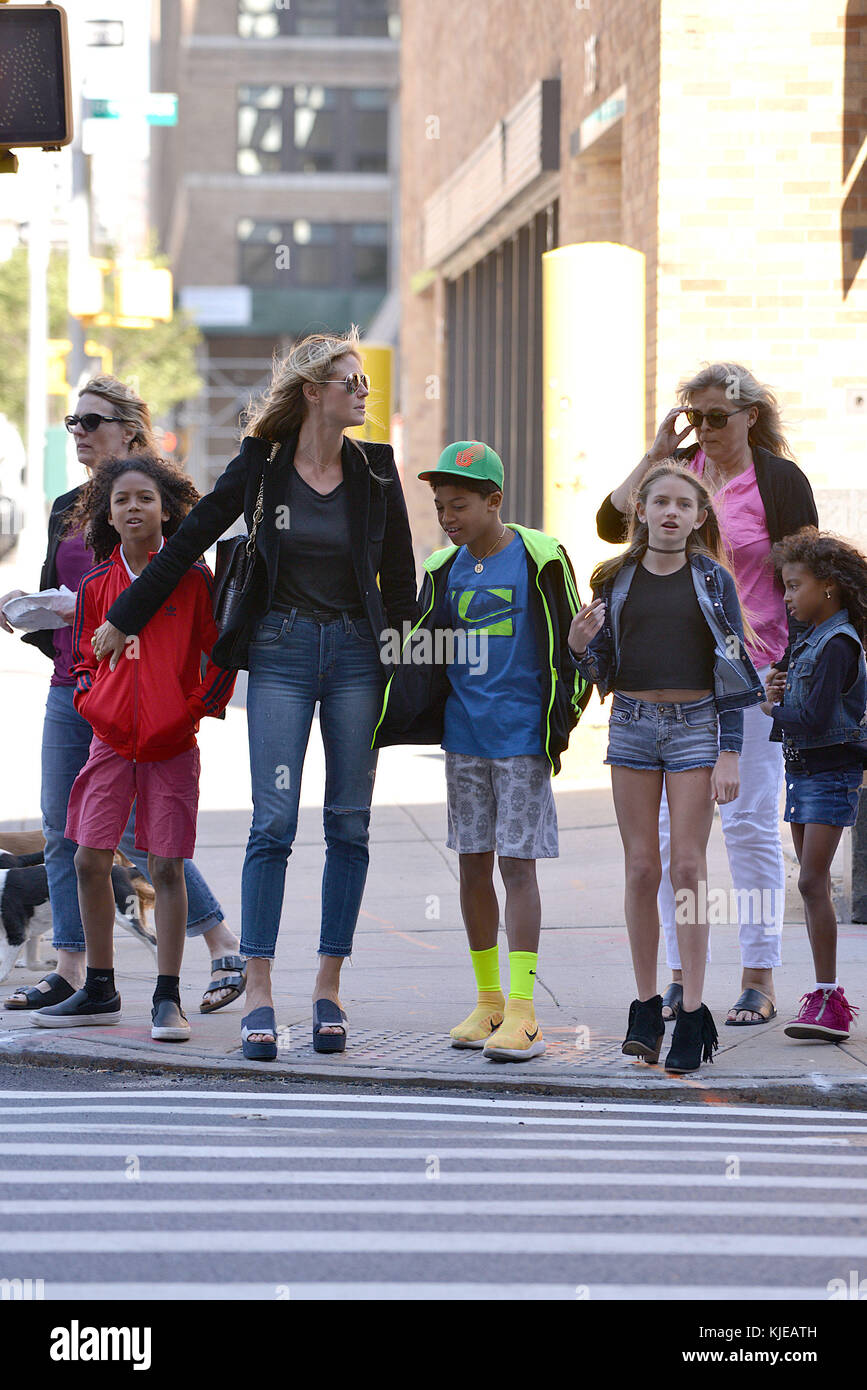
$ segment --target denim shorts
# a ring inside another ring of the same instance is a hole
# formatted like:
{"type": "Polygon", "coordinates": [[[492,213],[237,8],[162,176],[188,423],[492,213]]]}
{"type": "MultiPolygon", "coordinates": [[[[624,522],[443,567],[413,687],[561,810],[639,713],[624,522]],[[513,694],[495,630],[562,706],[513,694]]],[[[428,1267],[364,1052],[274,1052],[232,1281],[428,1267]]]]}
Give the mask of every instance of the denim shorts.
{"type": "Polygon", "coordinates": [[[817,824],[839,827],[850,827],[855,824],[863,771],[857,768],[852,770],[827,771],[809,774],[786,770],[785,783],[785,822],[802,825],[817,824]]]}
{"type": "Polygon", "coordinates": [[[713,696],[684,703],[660,703],[641,701],[615,691],[613,697],[609,728],[609,743],[605,765],[626,767],[636,770],[659,770],[677,772],[714,767],[719,754],[718,717],[713,696]]]}

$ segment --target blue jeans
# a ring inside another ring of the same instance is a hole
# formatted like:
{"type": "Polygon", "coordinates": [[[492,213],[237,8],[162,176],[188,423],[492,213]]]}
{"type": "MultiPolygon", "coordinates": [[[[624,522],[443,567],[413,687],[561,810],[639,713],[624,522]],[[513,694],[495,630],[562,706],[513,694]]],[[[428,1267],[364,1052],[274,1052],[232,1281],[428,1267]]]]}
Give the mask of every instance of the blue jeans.
{"type": "MultiPolygon", "coordinates": [[[[66,814],[71,789],[77,775],[87,761],[93,730],[73,705],[74,687],[50,686],[43,727],[41,801],[45,851],[45,860],[53,922],[53,944],[56,949],[83,952],[86,948],[79,907],[74,859],[76,844],[65,837],[66,814]]],[[[187,937],[202,935],[224,921],[221,907],[193,862],[188,860],[184,865],[188,900],[187,937]]],[[[150,882],[147,865],[147,853],[134,847],[135,811],[134,807],[118,849],[136,865],[150,882]]]]}
{"type": "Polygon", "coordinates": [[[319,954],[340,957],[350,955],[368,869],[368,832],[377,756],[369,747],[381,707],[385,678],[378,643],[366,619],[351,620],[346,614],[329,623],[274,609],[258,622],[250,642],[247,712],[254,811],[242,875],[242,953],[248,957],[273,958],[282,909],[286,869],[297,828],[301,777],[316,701],[320,701],[320,721],[326,764],[324,827],[326,850],[323,878],[319,954]]]}

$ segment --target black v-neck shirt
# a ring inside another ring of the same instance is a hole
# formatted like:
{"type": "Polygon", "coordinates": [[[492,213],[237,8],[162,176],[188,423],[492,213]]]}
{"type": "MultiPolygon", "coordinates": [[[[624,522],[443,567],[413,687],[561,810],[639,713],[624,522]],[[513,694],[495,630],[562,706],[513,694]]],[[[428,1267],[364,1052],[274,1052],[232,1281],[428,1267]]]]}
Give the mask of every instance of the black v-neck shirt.
{"type": "Polygon", "coordinates": [[[363,605],[352,559],[350,523],[345,486],[342,482],[328,494],[322,495],[305,482],[294,466],[290,469],[285,508],[280,508],[274,522],[279,540],[279,561],[272,607],[288,613],[294,608],[326,612],[359,611],[363,605]]]}

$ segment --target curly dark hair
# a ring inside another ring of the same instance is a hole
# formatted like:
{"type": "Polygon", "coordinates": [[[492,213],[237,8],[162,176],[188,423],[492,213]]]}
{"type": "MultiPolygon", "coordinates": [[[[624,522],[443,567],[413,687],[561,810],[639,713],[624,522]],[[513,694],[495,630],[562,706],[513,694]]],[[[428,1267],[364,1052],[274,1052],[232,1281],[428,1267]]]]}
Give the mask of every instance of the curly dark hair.
{"type": "Polygon", "coordinates": [[[174,534],[189,511],[201,496],[189,477],[175,464],[147,451],[105,460],[85,487],[70,517],[68,531],[84,531],[84,543],[93,551],[97,563],[109,558],[121,539],[109,521],[111,493],[116,480],[127,472],[136,471],[153,479],[159,491],[163,507],[169,514],[169,519],[163,523],[163,535],[167,538],[174,534]]]}
{"type": "Polygon", "coordinates": [[[840,591],[842,605],[848,610],[850,620],[861,638],[862,645],[867,644],[867,559],[856,547],[834,534],[820,532],[816,527],[806,526],[775,544],[770,554],[776,570],[779,574],[785,564],[801,564],[819,581],[835,581],[840,591]]]}

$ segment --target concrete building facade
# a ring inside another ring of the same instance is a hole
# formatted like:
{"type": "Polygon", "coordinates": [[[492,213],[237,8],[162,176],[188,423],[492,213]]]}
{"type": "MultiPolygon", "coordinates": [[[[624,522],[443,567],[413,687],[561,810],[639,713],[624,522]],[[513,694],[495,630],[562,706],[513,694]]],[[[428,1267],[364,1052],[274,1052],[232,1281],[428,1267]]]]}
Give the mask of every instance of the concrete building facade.
{"type": "MultiPolygon", "coordinates": [[[[643,371],[624,375],[616,328],[599,309],[598,294],[570,302],[578,361],[598,348],[599,412],[610,427],[585,440],[580,418],[570,427],[575,489],[588,495],[582,525],[561,538],[576,551],[584,587],[597,548],[587,521],[603,496],[637,461],[675,397],[676,384],[706,360],[741,361],[779,394],[792,448],[818,493],[823,524],[867,537],[867,491],[863,475],[867,434],[867,6],[863,0],[736,0],[721,8],[680,0],[450,0],[449,5],[404,5],[401,63],[402,155],[402,403],[408,500],[421,548],[440,543],[427,486],[413,480],[450,438],[483,437],[503,452],[512,491],[506,513],[517,520],[558,530],[557,509],[544,474],[560,423],[543,410],[546,323],[540,263],[546,251],[602,242],[631,248],[644,256],[644,294],[623,333],[641,332],[643,371]],[[643,438],[621,431],[622,407],[639,394],[643,438]]],[[[561,335],[557,389],[569,394],[570,360],[561,335]]]]}
{"type": "Polygon", "coordinates": [[[395,338],[398,319],[396,293],[390,297],[398,254],[398,141],[399,15],[396,0],[158,0],[154,0],[154,83],[179,96],[177,128],[154,132],[152,202],[160,246],[170,256],[179,301],[204,331],[206,347],[199,367],[207,388],[180,419],[192,474],[201,488],[210,487],[232,455],[240,409],[268,381],[273,350],[285,351],[303,332],[344,329],[354,321],[379,340],[395,338]]]}

